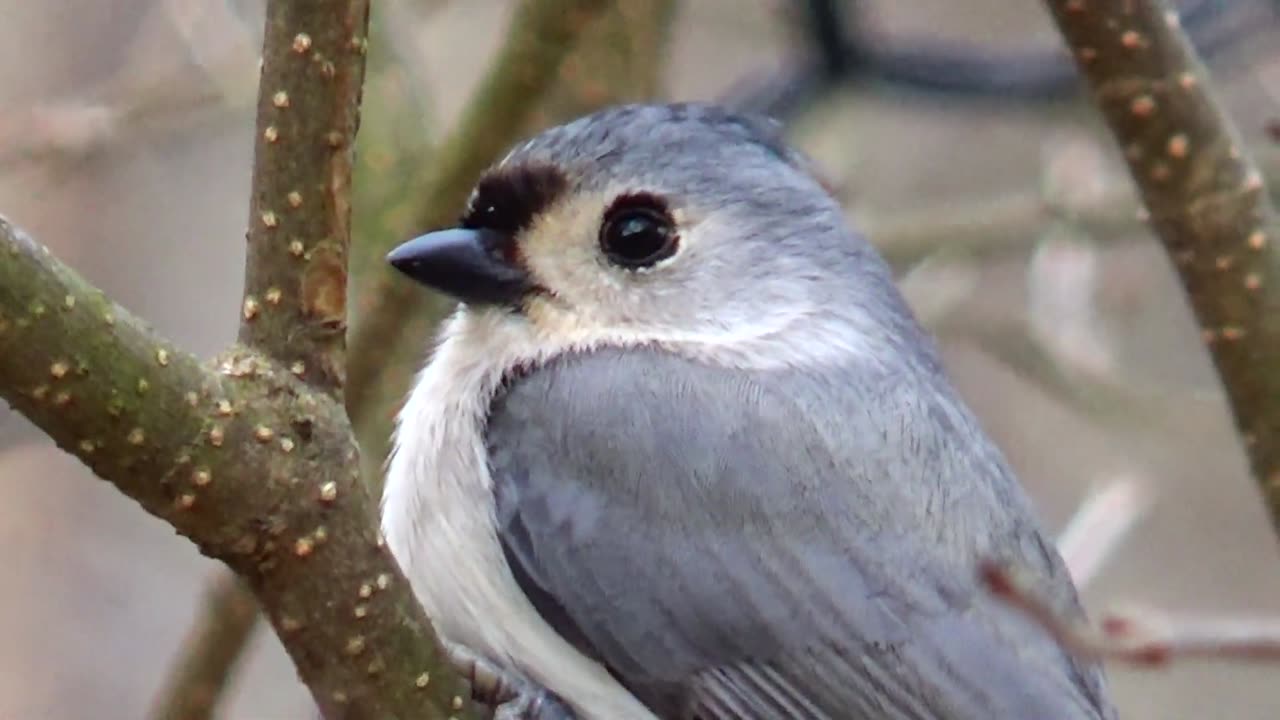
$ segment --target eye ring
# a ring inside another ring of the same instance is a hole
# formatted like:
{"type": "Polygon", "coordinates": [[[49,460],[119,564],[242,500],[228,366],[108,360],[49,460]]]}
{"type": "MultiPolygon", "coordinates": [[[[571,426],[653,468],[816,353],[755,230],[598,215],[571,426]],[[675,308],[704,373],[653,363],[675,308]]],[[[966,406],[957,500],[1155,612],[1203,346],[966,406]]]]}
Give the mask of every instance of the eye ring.
{"type": "Polygon", "coordinates": [[[635,269],[649,267],[675,254],[679,240],[674,221],[661,203],[646,197],[620,197],[606,213],[599,232],[599,244],[602,252],[611,263],[624,268],[635,269]]]}

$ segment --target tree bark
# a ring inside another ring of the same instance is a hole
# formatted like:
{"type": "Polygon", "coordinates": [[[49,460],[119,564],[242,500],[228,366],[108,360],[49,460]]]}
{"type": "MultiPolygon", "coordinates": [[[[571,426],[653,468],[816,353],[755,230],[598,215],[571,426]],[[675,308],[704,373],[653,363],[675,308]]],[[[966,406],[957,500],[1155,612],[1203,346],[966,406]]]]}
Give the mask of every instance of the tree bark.
{"type": "Polygon", "coordinates": [[[1171,6],[1162,0],[1131,0],[1105,3],[1094,0],[1047,0],[1047,4],[1095,100],[1122,151],[1157,234],[1174,264],[1222,381],[1255,476],[1275,526],[1280,528],[1280,343],[1280,226],[1260,171],[1246,149],[1240,135],[1212,94],[1205,68],[1196,55],[1171,6]]]}
{"type": "Polygon", "coordinates": [[[273,0],[268,3],[248,258],[241,339],[249,344],[231,347],[210,366],[160,338],[8,222],[0,219],[0,395],[93,470],[238,574],[251,589],[323,712],[329,717],[410,719],[470,716],[466,694],[440,651],[428,621],[378,533],[377,505],[360,480],[357,448],[341,400],[351,157],[364,63],[368,0],[273,0]]]}

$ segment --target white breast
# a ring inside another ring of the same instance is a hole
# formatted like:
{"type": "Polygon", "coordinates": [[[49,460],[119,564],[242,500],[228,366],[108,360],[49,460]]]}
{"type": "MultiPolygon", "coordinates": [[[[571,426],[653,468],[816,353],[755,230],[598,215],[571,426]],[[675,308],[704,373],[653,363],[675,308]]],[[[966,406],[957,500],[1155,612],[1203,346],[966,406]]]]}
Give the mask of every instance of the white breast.
{"type": "Polygon", "coordinates": [[[656,720],[655,716],[613,679],[603,667],[577,651],[543,620],[513,579],[495,533],[490,479],[482,433],[488,406],[505,370],[518,359],[538,358],[544,354],[522,326],[496,313],[460,313],[450,321],[435,357],[421,375],[400,415],[395,446],[385,485],[382,523],[387,542],[440,635],[448,642],[459,643],[504,667],[516,668],[572,705],[583,720],[656,720]]]}

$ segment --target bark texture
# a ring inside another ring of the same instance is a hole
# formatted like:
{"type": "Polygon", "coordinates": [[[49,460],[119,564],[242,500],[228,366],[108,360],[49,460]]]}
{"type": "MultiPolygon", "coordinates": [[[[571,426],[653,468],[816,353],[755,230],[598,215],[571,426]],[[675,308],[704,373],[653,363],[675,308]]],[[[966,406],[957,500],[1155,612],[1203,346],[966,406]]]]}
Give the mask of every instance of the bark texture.
{"type": "Polygon", "coordinates": [[[1239,133],[1214,96],[1205,69],[1183,30],[1172,6],[1162,0],[1103,2],[1096,0],[1050,0],[1046,3],[1122,152],[1150,217],[1150,222],[1174,264],[1225,389],[1248,456],[1275,526],[1280,527],[1280,342],[1280,224],[1256,162],[1249,156],[1239,133]]]}

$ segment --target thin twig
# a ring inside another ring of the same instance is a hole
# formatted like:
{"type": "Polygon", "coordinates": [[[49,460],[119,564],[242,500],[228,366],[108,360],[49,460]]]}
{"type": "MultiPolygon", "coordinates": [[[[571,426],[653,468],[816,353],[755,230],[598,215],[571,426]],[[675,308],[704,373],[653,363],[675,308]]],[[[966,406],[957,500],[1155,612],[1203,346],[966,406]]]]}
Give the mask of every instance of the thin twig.
{"type": "Polygon", "coordinates": [[[213,577],[198,613],[198,618],[183,646],[180,657],[171,665],[170,675],[150,716],[151,720],[207,720],[215,716],[219,702],[257,622],[257,606],[252,594],[235,575],[225,570],[213,577]]]}
{"type": "Polygon", "coordinates": [[[1094,624],[1068,620],[1038,595],[1032,584],[1014,571],[989,562],[980,568],[980,577],[989,590],[1002,600],[1025,614],[1048,632],[1068,651],[1083,658],[1112,660],[1138,666],[1159,667],[1176,660],[1199,659],[1280,663],[1280,617],[1219,617],[1166,614],[1151,610],[1110,613],[1094,624]]]}
{"type": "MultiPolygon", "coordinates": [[[[1200,615],[1174,615],[1149,609],[1105,613],[1097,623],[1086,622],[1073,613],[1066,616],[1039,594],[1032,579],[1021,574],[1018,568],[985,561],[978,569],[980,579],[990,592],[1043,627],[1068,651],[1083,658],[1116,661],[1139,666],[1162,666],[1174,660],[1205,658],[1238,661],[1280,662],[1280,617],[1215,617],[1200,615]]],[[[1145,489],[1131,478],[1120,478],[1091,493],[1059,536],[1058,547],[1078,587],[1086,586],[1104,562],[1109,559],[1149,504],[1145,489]]]]}

